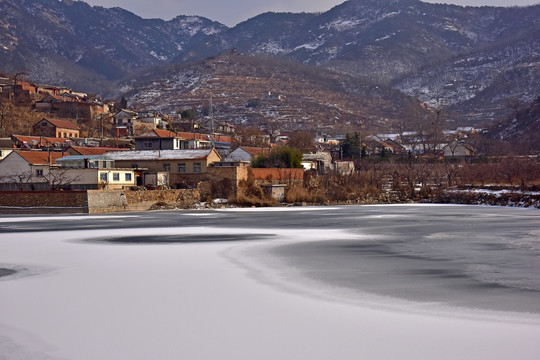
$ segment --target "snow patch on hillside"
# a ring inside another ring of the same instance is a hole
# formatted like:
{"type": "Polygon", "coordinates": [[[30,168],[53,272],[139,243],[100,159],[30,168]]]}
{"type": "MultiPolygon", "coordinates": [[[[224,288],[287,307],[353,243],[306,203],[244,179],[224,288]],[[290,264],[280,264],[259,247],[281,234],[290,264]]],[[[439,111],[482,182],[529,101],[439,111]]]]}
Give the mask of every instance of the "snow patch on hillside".
{"type": "Polygon", "coordinates": [[[159,55],[154,51],[151,51],[150,54],[151,55],[157,59],[161,61],[167,61],[168,59],[168,57],[167,56],[159,55]]]}

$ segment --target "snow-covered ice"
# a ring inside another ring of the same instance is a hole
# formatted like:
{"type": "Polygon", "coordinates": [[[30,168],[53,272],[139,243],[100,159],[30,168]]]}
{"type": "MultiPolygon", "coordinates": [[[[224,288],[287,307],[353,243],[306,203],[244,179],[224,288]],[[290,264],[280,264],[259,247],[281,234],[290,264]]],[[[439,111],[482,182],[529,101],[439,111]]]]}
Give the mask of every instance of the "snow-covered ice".
{"type": "Polygon", "coordinates": [[[96,216],[12,217],[0,221],[0,269],[11,269],[17,272],[0,278],[0,359],[15,359],[359,359],[538,359],[540,352],[539,282],[539,210],[457,206],[355,206],[325,208],[250,209],[223,211],[162,212],[96,216]],[[485,303],[482,294],[487,291],[494,301],[485,303]],[[515,309],[507,307],[507,301],[516,303],[515,309]]]}

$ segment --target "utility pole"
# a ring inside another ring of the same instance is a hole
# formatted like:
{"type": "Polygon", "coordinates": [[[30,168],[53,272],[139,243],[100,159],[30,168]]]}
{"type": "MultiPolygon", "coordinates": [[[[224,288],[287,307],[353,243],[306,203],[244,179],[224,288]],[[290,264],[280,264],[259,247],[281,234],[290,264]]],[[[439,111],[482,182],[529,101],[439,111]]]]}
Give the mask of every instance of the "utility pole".
{"type": "Polygon", "coordinates": [[[212,96],[210,96],[210,109],[209,109],[211,121],[211,127],[210,134],[213,135],[214,131],[214,126],[213,111],[213,107],[212,96]]]}

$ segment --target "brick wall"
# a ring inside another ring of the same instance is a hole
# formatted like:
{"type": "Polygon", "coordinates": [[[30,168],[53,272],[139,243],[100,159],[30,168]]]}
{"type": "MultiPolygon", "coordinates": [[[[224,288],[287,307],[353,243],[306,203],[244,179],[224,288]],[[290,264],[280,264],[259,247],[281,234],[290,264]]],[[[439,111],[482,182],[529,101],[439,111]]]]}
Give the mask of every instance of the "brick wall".
{"type": "Polygon", "coordinates": [[[296,184],[300,185],[303,184],[304,170],[295,168],[252,168],[251,170],[253,178],[256,183],[263,184],[267,183],[270,184],[296,184]]]}

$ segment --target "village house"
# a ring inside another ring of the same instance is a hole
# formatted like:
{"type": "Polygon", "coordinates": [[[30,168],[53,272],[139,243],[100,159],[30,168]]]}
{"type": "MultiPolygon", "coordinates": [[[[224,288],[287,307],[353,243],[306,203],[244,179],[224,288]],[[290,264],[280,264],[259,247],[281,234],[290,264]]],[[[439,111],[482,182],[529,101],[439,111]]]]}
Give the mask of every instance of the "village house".
{"type": "Polygon", "coordinates": [[[168,173],[169,187],[177,187],[186,184],[192,185],[207,178],[207,173],[209,165],[222,159],[215,149],[205,149],[201,150],[152,150],[111,152],[106,155],[115,160],[117,166],[123,168],[146,169],[145,174],[150,173],[168,173]]]}
{"type": "Polygon", "coordinates": [[[271,152],[272,148],[270,147],[254,147],[240,146],[225,157],[224,161],[233,162],[240,161],[251,162],[253,158],[262,155],[267,155],[271,152]]]}
{"type": "Polygon", "coordinates": [[[444,146],[443,149],[444,153],[444,157],[449,158],[463,158],[473,156],[474,152],[471,147],[466,144],[462,142],[456,141],[452,141],[444,146]]]}
{"type": "Polygon", "coordinates": [[[362,145],[365,145],[367,149],[368,154],[371,155],[378,155],[386,153],[388,155],[389,155],[394,153],[394,148],[390,145],[383,141],[379,140],[375,138],[368,138],[370,139],[366,139],[365,143],[362,145]]]}
{"type": "Polygon", "coordinates": [[[52,112],[53,108],[53,103],[60,102],[74,102],[75,100],[71,98],[65,97],[63,97],[59,95],[47,94],[44,98],[39,101],[35,102],[34,106],[36,110],[36,111],[43,112],[52,112]]]}
{"type": "Polygon", "coordinates": [[[133,111],[123,109],[123,110],[119,111],[113,115],[113,127],[117,136],[132,136],[134,133],[134,127],[137,117],[137,113],[133,111]]]}
{"type": "Polygon", "coordinates": [[[51,113],[58,117],[65,118],[71,118],[79,120],[88,121],[98,118],[109,112],[109,106],[95,99],[91,101],[85,98],[81,98],[75,95],[65,92],[60,95],[49,94],[39,101],[35,102],[34,106],[38,111],[51,113]]]}
{"type": "Polygon", "coordinates": [[[50,190],[47,178],[49,174],[51,165],[54,164],[57,159],[61,158],[63,154],[59,152],[31,151],[26,151],[14,150],[5,157],[0,163],[0,190],[6,191],[15,190],[50,190]]]}
{"type": "Polygon", "coordinates": [[[230,152],[232,138],[219,135],[212,135],[195,133],[177,132],[169,130],[154,129],[139,136],[135,137],[135,150],[168,150],[191,149],[206,149],[214,147],[221,154],[230,152]]]}
{"type": "Polygon", "coordinates": [[[67,156],[57,159],[55,163],[60,166],[61,169],[65,170],[66,175],[73,179],[69,185],[69,189],[74,190],[93,190],[97,189],[116,190],[128,188],[136,185],[138,175],[134,169],[116,168],[114,160],[107,156],[103,155],[74,155],[67,156]]]}
{"type": "Polygon", "coordinates": [[[178,136],[184,141],[186,141],[188,145],[188,149],[198,149],[213,148],[223,157],[230,153],[233,139],[229,136],[217,134],[204,134],[200,133],[178,132],[178,136]]]}
{"type": "Polygon", "coordinates": [[[163,115],[156,111],[150,110],[138,112],[137,117],[137,121],[142,125],[148,129],[151,130],[158,128],[165,128],[167,124],[163,119],[163,115]]]}
{"type": "Polygon", "coordinates": [[[216,121],[217,128],[215,129],[217,133],[230,134],[234,134],[235,130],[235,126],[227,122],[216,121]]]}
{"type": "Polygon", "coordinates": [[[327,171],[332,169],[332,158],[331,153],[327,152],[319,151],[317,153],[303,154],[302,165],[305,170],[315,170],[323,175],[327,171]]]}
{"type": "Polygon", "coordinates": [[[155,129],[139,136],[135,137],[135,150],[170,150],[189,149],[190,142],[187,140],[182,139],[175,131],[155,129]]]}
{"type": "Polygon", "coordinates": [[[120,169],[115,167],[114,160],[103,156],[92,155],[88,156],[63,156],[61,152],[27,151],[13,150],[0,164],[0,191],[59,190],[122,189],[136,185],[137,175],[135,169],[120,169]]]}
{"type": "Polygon", "coordinates": [[[33,125],[32,129],[33,135],[40,136],[56,138],[79,138],[80,131],[79,127],[75,124],[69,121],[63,120],[52,120],[44,118],[34,125],[33,125]]]}
{"type": "Polygon", "coordinates": [[[66,151],[67,154],[72,155],[103,155],[109,152],[116,151],[125,151],[129,150],[125,148],[101,147],[90,147],[74,146],[70,146],[66,151]]]}

